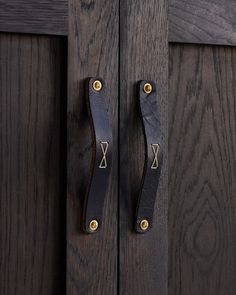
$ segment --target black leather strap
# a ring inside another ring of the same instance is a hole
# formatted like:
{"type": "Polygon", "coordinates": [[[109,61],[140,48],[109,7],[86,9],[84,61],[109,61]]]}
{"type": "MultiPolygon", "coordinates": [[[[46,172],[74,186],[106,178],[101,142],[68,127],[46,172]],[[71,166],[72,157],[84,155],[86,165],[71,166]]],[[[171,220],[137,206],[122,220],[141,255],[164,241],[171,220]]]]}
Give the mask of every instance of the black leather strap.
{"type": "Polygon", "coordinates": [[[151,81],[141,81],[138,85],[138,92],[140,109],[140,113],[142,121],[143,129],[145,140],[145,162],[140,193],[136,212],[135,225],[135,230],[140,233],[146,232],[152,228],[153,222],[153,217],[155,201],[160,177],[163,158],[162,153],[162,139],[160,118],[159,113],[157,99],[157,91],[155,83],[151,81]],[[147,83],[151,85],[152,89],[150,93],[146,93],[144,90],[145,86],[147,83]],[[142,229],[141,225],[142,221],[146,221],[146,229],[142,229]]]}
{"type": "Polygon", "coordinates": [[[89,78],[86,85],[87,93],[87,106],[94,137],[95,145],[93,157],[92,161],[90,185],[85,199],[83,225],[84,231],[88,233],[94,233],[101,230],[102,222],[104,199],[106,194],[111,167],[112,157],[112,128],[109,123],[108,115],[105,96],[105,84],[103,80],[99,78],[89,78]],[[101,82],[101,90],[95,90],[93,85],[95,81],[101,82]],[[94,225],[98,224],[98,228],[94,230],[91,230],[91,221],[95,221],[94,225]]]}

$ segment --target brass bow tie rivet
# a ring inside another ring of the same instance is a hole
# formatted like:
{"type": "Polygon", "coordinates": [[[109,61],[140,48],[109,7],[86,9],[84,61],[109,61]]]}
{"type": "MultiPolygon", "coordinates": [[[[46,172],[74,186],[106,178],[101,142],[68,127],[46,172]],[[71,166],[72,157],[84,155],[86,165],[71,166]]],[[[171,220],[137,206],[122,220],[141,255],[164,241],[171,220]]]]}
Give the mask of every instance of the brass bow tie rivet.
{"type": "Polygon", "coordinates": [[[140,224],[140,228],[142,231],[146,231],[149,227],[149,223],[146,219],[142,219],[144,220],[141,220],[140,224]]]}
{"type": "Polygon", "coordinates": [[[152,149],[154,156],[153,162],[151,166],[151,169],[158,169],[159,164],[158,161],[158,155],[160,147],[159,144],[151,144],[152,149]]]}
{"type": "Polygon", "coordinates": [[[92,220],[91,222],[90,220],[89,227],[89,228],[91,232],[95,232],[98,228],[99,225],[97,220],[92,220]]]}
{"type": "Polygon", "coordinates": [[[102,85],[101,81],[97,80],[95,80],[92,85],[94,91],[98,92],[102,89],[102,85]]]}
{"type": "Polygon", "coordinates": [[[108,150],[109,144],[110,143],[106,142],[101,141],[100,144],[101,149],[102,153],[102,159],[100,163],[99,167],[100,169],[104,168],[103,169],[107,168],[107,162],[106,155],[108,150]]]}
{"type": "Polygon", "coordinates": [[[150,94],[152,92],[152,88],[153,89],[151,84],[149,83],[145,83],[143,89],[146,94],[150,94]]]}

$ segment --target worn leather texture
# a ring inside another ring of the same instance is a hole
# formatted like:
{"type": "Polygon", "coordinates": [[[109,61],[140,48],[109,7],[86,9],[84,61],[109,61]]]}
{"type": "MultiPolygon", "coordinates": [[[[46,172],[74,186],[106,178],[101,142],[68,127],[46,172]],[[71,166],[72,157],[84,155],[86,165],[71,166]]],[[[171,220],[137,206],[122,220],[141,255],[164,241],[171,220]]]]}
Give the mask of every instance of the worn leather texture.
{"type": "Polygon", "coordinates": [[[105,93],[105,82],[99,78],[89,78],[86,87],[87,91],[86,96],[87,105],[89,116],[94,138],[94,147],[93,158],[91,162],[91,177],[90,182],[85,199],[84,207],[83,226],[85,232],[91,233],[89,226],[90,221],[94,220],[98,221],[99,226],[97,231],[101,230],[102,226],[103,212],[104,201],[106,194],[111,169],[112,157],[112,128],[109,121],[105,93]],[[95,91],[92,85],[95,80],[101,81],[102,85],[102,89],[99,91],[95,91]],[[106,150],[105,159],[104,157],[104,152],[106,150]],[[104,150],[103,152],[102,145],[104,150]]]}
{"type": "Polygon", "coordinates": [[[158,105],[158,101],[157,88],[154,82],[150,81],[143,81],[138,82],[138,92],[140,116],[142,123],[144,136],[145,148],[145,161],[140,192],[136,211],[135,224],[135,229],[138,233],[142,233],[146,232],[152,228],[153,223],[153,219],[154,209],[158,186],[161,173],[161,169],[163,160],[162,143],[162,139],[161,126],[158,105]],[[140,223],[143,219],[147,220],[149,224],[147,231],[143,231],[140,227],[140,223]],[[148,94],[144,92],[144,87],[145,83],[150,83],[152,86],[152,92],[148,94]],[[155,148],[156,156],[155,155],[154,150],[155,148]],[[156,152],[157,148],[159,152],[156,152]]]}

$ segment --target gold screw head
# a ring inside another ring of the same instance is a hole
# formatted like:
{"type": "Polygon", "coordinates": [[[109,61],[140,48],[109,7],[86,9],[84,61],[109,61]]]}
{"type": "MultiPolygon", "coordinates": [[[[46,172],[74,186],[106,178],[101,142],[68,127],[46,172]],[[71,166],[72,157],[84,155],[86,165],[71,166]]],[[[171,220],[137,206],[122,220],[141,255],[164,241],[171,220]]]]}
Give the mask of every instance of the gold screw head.
{"type": "Polygon", "coordinates": [[[91,232],[95,232],[98,228],[99,225],[97,220],[92,220],[91,222],[90,220],[89,227],[89,228],[91,232]]]}
{"type": "Polygon", "coordinates": [[[152,92],[152,88],[153,89],[151,84],[149,83],[145,83],[143,89],[146,94],[150,94],[152,92]]]}
{"type": "Polygon", "coordinates": [[[92,85],[94,91],[98,92],[102,89],[102,85],[101,81],[97,80],[95,80],[92,85]]]}
{"type": "Polygon", "coordinates": [[[147,230],[149,226],[149,222],[145,219],[141,220],[140,224],[140,228],[142,231],[146,231],[147,230]]]}

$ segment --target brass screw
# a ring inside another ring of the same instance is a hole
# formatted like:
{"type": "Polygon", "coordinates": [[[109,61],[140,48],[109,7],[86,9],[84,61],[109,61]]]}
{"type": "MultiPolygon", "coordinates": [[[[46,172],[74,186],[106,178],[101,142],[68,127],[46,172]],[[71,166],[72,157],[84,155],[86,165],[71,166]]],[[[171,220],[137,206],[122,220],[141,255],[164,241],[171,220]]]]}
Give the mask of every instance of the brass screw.
{"type": "Polygon", "coordinates": [[[141,219],[140,226],[140,227],[142,231],[146,231],[147,230],[149,226],[149,222],[145,219],[143,219],[142,221],[141,219]]]}
{"type": "Polygon", "coordinates": [[[152,92],[152,88],[153,89],[151,84],[149,83],[145,83],[143,89],[146,94],[150,94],[152,92]]]}
{"type": "Polygon", "coordinates": [[[89,228],[91,232],[95,232],[98,228],[99,225],[97,220],[92,220],[91,222],[90,220],[89,227],[89,228]]]}
{"type": "Polygon", "coordinates": [[[94,90],[94,91],[98,92],[102,89],[102,85],[101,81],[97,80],[95,80],[92,85],[92,86],[94,90]]]}

